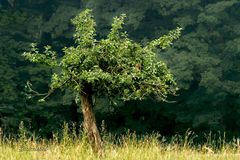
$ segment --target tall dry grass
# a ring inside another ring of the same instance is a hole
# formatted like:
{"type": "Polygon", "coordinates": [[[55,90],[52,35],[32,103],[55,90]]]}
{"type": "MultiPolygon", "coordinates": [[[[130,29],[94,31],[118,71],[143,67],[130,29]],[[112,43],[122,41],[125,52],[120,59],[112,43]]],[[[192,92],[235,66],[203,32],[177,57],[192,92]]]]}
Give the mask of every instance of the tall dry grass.
{"type": "Polygon", "coordinates": [[[70,132],[66,124],[61,134],[54,133],[53,139],[47,140],[36,137],[33,135],[27,137],[24,127],[20,128],[20,137],[17,139],[4,136],[0,131],[0,160],[240,160],[240,139],[234,138],[230,142],[226,142],[225,135],[217,139],[213,139],[211,134],[206,136],[206,143],[197,145],[193,143],[196,137],[191,131],[187,132],[185,136],[181,136],[177,135],[168,140],[164,137],[158,134],[154,133],[150,135],[139,137],[135,134],[129,133],[117,138],[111,134],[103,133],[104,147],[104,152],[101,157],[93,152],[90,147],[84,134],[76,134],[76,130],[74,129],[70,132]]]}

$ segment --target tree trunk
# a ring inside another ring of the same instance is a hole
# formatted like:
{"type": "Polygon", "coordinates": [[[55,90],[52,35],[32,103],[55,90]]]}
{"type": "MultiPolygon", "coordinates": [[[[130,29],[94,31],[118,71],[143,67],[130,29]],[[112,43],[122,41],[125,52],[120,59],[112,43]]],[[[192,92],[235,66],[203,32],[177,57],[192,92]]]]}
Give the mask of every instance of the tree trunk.
{"type": "Polygon", "coordinates": [[[94,152],[102,153],[102,141],[96,123],[95,115],[93,111],[92,96],[91,90],[90,87],[85,87],[81,93],[81,105],[84,119],[84,123],[83,123],[85,131],[86,131],[88,138],[89,141],[94,152]]]}

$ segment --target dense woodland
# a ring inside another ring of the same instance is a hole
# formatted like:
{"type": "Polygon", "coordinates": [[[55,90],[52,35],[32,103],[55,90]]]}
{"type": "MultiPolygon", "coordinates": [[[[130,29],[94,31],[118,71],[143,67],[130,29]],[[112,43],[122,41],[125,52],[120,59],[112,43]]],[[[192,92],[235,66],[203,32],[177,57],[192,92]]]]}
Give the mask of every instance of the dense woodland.
{"type": "Polygon", "coordinates": [[[0,126],[7,133],[15,133],[21,121],[29,128],[29,132],[48,137],[55,131],[59,130],[64,122],[82,124],[82,114],[80,109],[76,104],[73,96],[70,90],[56,92],[44,103],[38,103],[38,97],[30,97],[26,89],[27,80],[33,84],[33,88],[41,92],[47,92],[48,84],[52,70],[44,66],[31,63],[25,60],[22,53],[30,48],[32,42],[38,43],[40,48],[46,45],[50,45],[61,54],[61,48],[74,44],[72,37],[74,29],[70,22],[71,18],[86,8],[92,9],[97,23],[97,39],[104,38],[108,34],[113,17],[125,13],[128,17],[124,26],[131,38],[140,43],[145,44],[151,40],[167,33],[171,30],[179,27],[183,28],[182,35],[169,49],[159,52],[159,58],[167,63],[177,82],[180,89],[177,96],[168,97],[168,102],[161,102],[157,99],[149,98],[143,101],[128,101],[115,104],[110,104],[105,97],[96,100],[96,111],[97,121],[100,126],[103,121],[107,131],[115,133],[122,133],[128,130],[141,134],[158,130],[162,135],[171,135],[184,132],[189,129],[199,133],[214,131],[224,131],[233,135],[239,135],[240,123],[240,7],[239,0],[177,0],[81,0],[1,0],[0,5],[0,126]]]}

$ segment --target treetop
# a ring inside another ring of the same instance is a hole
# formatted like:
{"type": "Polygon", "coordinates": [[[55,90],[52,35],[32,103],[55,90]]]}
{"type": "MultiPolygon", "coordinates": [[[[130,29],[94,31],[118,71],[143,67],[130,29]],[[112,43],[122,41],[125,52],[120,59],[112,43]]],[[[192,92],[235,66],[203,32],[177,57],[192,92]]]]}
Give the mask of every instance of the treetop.
{"type": "Polygon", "coordinates": [[[72,22],[76,28],[74,36],[76,46],[66,47],[63,48],[64,55],[61,57],[57,57],[57,53],[51,50],[50,46],[45,47],[45,51],[41,54],[34,44],[31,51],[23,53],[24,57],[32,62],[45,64],[53,68],[58,68],[55,73],[53,73],[50,86],[50,91],[59,88],[65,89],[70,87],[77,94],[83,92],[86,86],[90,87],[93,94],[97,96],[120,97],[125,100],[136,99],[142,99],[148,96],[156,95],[158,97],[162,100],[166,100],[167,95],[171,94],[175,94],[177,90],[176,83],[166,64],[158,59],[156,55],[156,49],[164,49],[170,46],[172,42],[180,36],[181,28],[178,28],[159,38],[150,42],[144,46],[129,39],[127,33],[123,31],[123,27],[125,14],[114,18],[111,30],[106,39],[97,40],[95,37],[96,35],[96,24],[91,13],[91,10],[87,9],[75,17],[72,22]]]}

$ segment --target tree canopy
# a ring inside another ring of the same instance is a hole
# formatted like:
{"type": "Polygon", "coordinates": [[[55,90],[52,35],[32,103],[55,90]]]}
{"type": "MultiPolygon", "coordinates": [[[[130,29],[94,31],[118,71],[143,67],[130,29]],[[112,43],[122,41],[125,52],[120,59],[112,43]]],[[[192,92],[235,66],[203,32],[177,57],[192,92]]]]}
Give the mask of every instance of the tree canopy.
{"type": "Polygon", "coordinates": [[[169,46],[173,41],[179,37],[181,28],[172,31],[168,34],[156,40],[151,41],[145,46],[143,46],[134,42],[128,38],[126,32],[122,32],[122,26],[124,22],[125,15],[121,15],[120,17],[115,17],[112,26],[111,30],[106,39],[99,40],[95,39],[95,27],[96,25],[91,14],[91,11],[87,9],[72,20],[72,22],[76,27],[74,38],[77,46],[66,47],[63,49],[64,55],[58,60],[56,52],[52,51],[50,46],[46,46],[44,51],[42,54],[34,45],[31,51],[23,54],[29,61],[45,64],[51,67],[58,68],[57,72],[52,75],[50,90],[53,90],[59,88],[71,88],[77,96],[87,84],[89,86],[96,96],[121,97],[125,100],[136,99],[142,99],[147,96],[156,95],[162,100],[166,100],[167,94],[175,94],[177,87],[172,75],[164,62],[159,61],[154,51],[158,48],[163,49],[169,46]]]}

